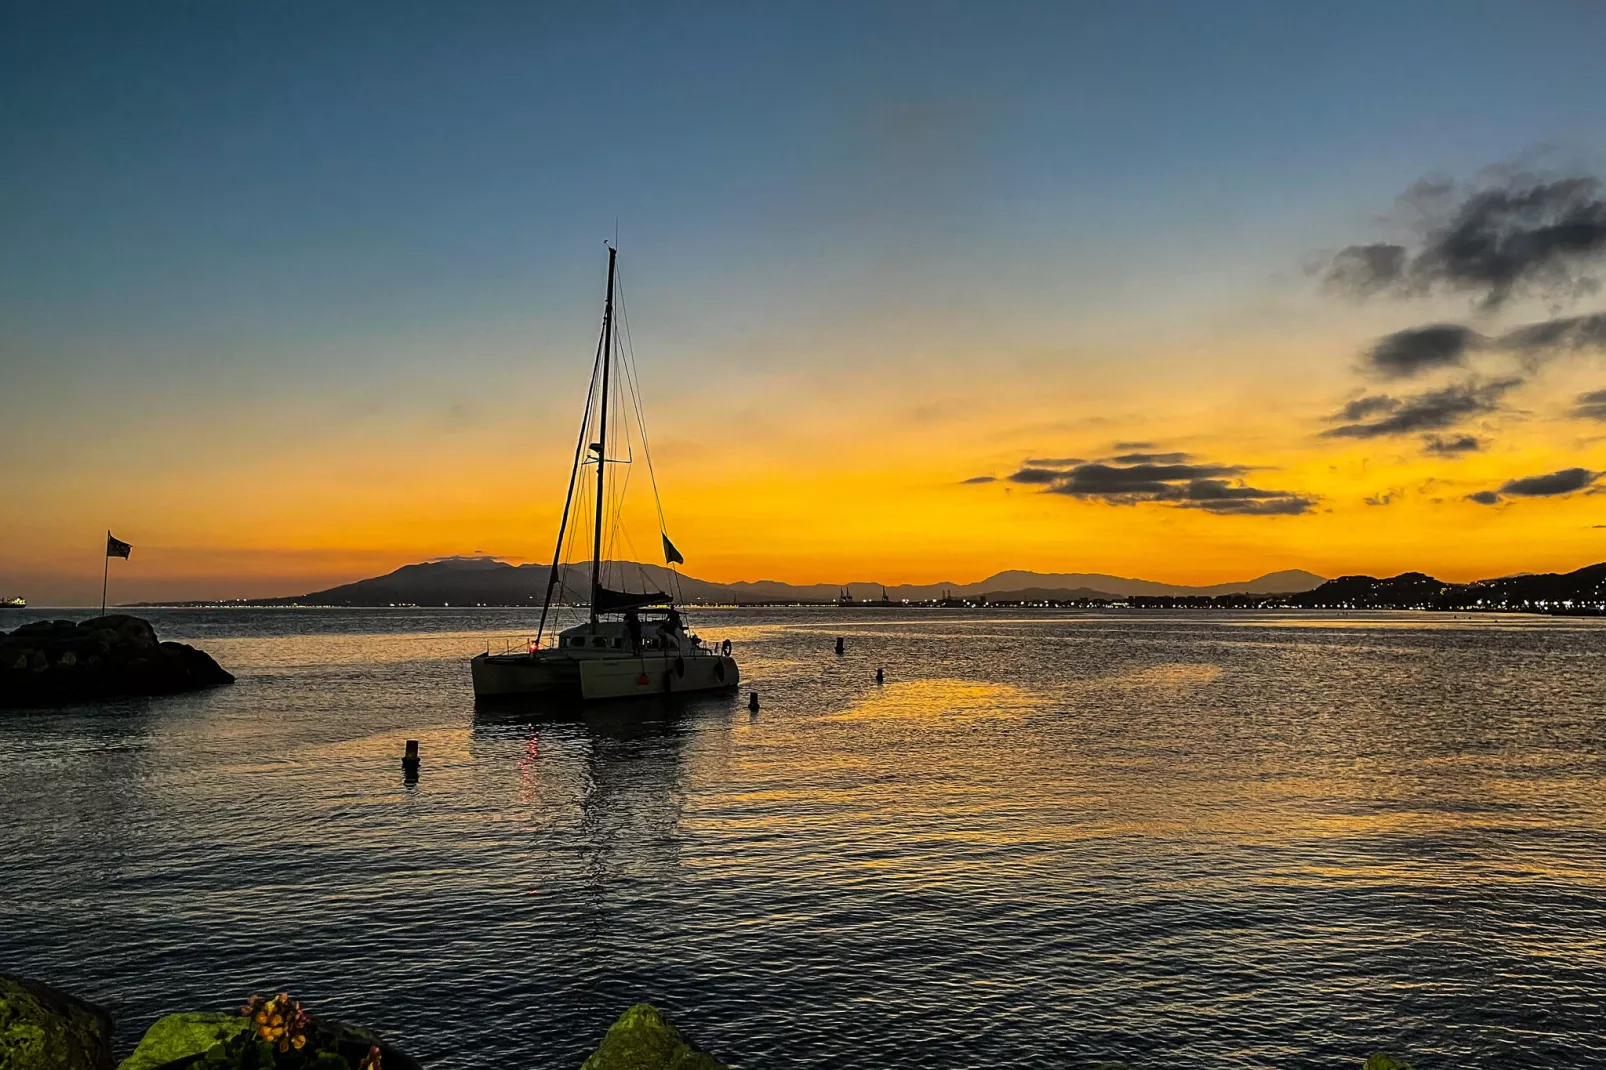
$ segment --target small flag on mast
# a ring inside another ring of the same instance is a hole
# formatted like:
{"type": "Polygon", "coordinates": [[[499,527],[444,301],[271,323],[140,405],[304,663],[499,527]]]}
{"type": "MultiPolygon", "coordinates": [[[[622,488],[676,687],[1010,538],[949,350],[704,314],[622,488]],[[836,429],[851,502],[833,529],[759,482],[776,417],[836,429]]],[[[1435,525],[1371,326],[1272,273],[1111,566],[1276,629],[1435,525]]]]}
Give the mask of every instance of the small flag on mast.
{"type": "Polygon", "coordinates": [[[107,558],[114,557],[128,559],[132,548],[130,544],[117,539],[108,532],[107,539],[106,554],[107,558]]]}
{"type": "Polygon", "coordinates": [[[670,540],[666,534],[661,533],[664,556],[667,564],[684,564],[684,558],[670,540]]]}

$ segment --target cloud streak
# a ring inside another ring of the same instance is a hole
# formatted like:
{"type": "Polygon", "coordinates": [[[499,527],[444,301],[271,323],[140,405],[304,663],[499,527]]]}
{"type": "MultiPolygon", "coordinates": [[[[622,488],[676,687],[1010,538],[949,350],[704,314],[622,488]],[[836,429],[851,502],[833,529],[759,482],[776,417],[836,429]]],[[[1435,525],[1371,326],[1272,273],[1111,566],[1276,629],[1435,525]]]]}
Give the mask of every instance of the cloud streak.
{"type": "Polygon", "coordinates": [[[1592,486],[1603,473],[1576,467],[1541,475],[1511,479],[1496,490],[1486,490],[1467,495],[1467,499],[1479,504],[1495,505],[1505,497],[1554,497],[1567,495],[1592,486]]]}
{"type": "Polygon", "coordinates": [[[1423,446],[1425,452],[1445,456],[1453,456],[1469,452],[1476,452],[1484,449],[1484,443],[1472,435],[1463,435],[1451,438],[1436,435],[1425,438],[1423,446]]]}
{"type": "Polygon", "coordinates": [[[1513,378],[1482,384],[1467,382],[1403,398],[1381,395],[1360,399],[1347,405],[1331,419],[1353,421],[1322,431],[1322,437],[1367,439],[1448,428],[1470,417],[1496,411],[1504,394],[1523,382],[1513,378]],[[1381,416],[1377,419],[1356,420],[1357,411],[1366,416],[1381,416]]]}
{"type": "Polygon", "coordinates": [[[1297,515],[1310,511],[1316,499],[1285,490],[1265,489],[1246,484],[1241,477],[1250,470],[1246,465],[1185,463],[1186,453],[1132,453],[1114,459],[1120,463],[1084,463],[1062,468],[1047,468],[1028,464],[1006,478],[1013,482],[1044,487],[1044,492],[1121,505],[1155,503],[1200,510],[1218,515],[1263,516],[1297,515]]]}
{"type": "Polygon", "coordinates": [[[1606,312],[1534,322],[1494,336],[1486,336],[1466,326],[1452,323],[1433,324],[1398,331],[1381,338],[1366,351],[1364,362],[1367,369],[1384,379],[1407,378],[1439,369],[1468,366],[1469,358],[1478,351],[1513,355],[1531,371],[1558,354],[1588,349],[1606,349],[1606,312]]]}
{"type": "Polygon", "coordinates": [[[1574,416],[1602,421],[1606,421],[1606,390],[1599,390],[1578,395],[1576,399],[1576,406],[1573,411],[1574,416]]]}

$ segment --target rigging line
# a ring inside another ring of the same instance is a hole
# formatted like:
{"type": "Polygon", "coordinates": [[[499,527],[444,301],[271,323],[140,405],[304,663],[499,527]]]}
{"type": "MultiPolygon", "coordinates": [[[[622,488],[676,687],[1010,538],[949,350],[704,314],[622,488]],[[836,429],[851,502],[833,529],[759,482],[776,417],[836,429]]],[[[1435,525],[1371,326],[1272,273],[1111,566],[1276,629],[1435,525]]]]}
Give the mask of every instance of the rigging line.
{"type": "MultiPolygon", "coordinates": [[[[635,411],[636,423],[641,435],[644,453],[654,494],[654,500],[661,536],[665,536],[667,526],[664,515],[661,497],[658,491],[651,454],[633,345],[633,338],[629,331],[627,307],[625,307],[621,284],[618,296],[618,307],[623,336],[620,366],[623,370],[635,411]]],[[[671,578],[668,585],[676,600],[680,600],[683,593],[680,575],[672,563],[666,562],[666,570],[671,578]]],[[[642,577],[644,583],[648,582],[644,569],[642,577]]]]}
{"type": "MultiPolygon", "coordinates": [[[[617,564],[614,555],[619,533],[625,529],[624,518],[624,507],[630,479],[632,465],[626,464],[622,479],[616,479],[611,494],[612,521],[607,538],[608,557],[611,564],[617,564]]],[[[626,437],[625,447],[629,450],[627,414],[621,409],[618,423],[623,426],[621,433],[626,437]]]]}
{"type": "Polygon", "coordinates": [[[616,280],[619,317],[623,331],[625,348],[623,361],[641,435],[658,516],[661,534],[667,534],[661,498],[656,482],[655,471],[652,462],[648,432],[641,401],[641,391],[636,370],[632,336],[629,327],[627,309],[625,305],[622,277],[616,280]]]}
{"type": "MultiPolygon", "coordinates": [[[[616,281],[618,311],[623,334],[623,349],[620,364],[624,371],[634,407],[652,488],[661,537],[667,538],[667,524],[659,491],[656,482],[655,470],[652,459],[633,345],[633,336],[630,331],[621,278],[616,281]]],[[[683,592],[680,575],[674,564],[666,561],[666,567],[672,578],[669,585],[677,602],[681,599],[683,592]]]]}
{"type": "Polygon", "coordinates": [[[597,373],[604,342],[599,338],[585,413],[582,419],[568,488],[556,543],[536,639],[537,647],[544,631],[550,606],[553,587],[558,581],[561,555],[577,477],[581,467],[580,462],[588,425],[592,394],[596,389],[597,373]]]}

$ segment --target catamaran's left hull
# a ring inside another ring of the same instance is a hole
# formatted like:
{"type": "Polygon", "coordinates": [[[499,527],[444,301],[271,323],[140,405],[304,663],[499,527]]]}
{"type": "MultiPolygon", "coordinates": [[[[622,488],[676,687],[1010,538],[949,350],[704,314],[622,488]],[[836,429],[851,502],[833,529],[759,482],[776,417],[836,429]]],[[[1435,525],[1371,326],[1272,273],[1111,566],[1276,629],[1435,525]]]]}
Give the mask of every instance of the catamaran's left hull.
{"type": "Polygon", "coordinates": [[[573,659],[545,658],[533,656],[479,654],[470,661],[475,698],[494,698],[527,695],[538,695],[577,699],[580,695],[579,667],[573,659]]]}

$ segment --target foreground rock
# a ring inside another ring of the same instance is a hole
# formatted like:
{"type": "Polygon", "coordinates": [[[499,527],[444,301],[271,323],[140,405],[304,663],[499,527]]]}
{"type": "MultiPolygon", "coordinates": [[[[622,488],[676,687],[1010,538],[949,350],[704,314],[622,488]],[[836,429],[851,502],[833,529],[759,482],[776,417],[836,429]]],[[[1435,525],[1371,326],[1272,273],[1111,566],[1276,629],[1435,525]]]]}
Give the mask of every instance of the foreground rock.
{"type": "Polygon", "coordinates": [[[0,976],[0,1067],[4,1070],[111,1070],[113,1063],[111,1050],[112,1018],[99,1008],[38,982],[0,976]]]}
{"type": "Polygon", "coordinates": [[[9,634],[0,632],[0,707],[48,705],[74,701],[173,694],[234,683],[234,678],[207,654],[185,644],[159,641],[149,622],[133,616],[116,614],[83,621],[40,621],[24,625],[9,634]]]}
{"type": "Polygon", "coordinates": [[[336,1022],[309,1017],[306,1033],[314,1042],[279,1052],[277,1045],[258,1038],[252,1020],[238,1013],[181,1013],[165,1016],[149,1028],[132,1054],[119,1065],[116,1070],[187,1070],[192,1067],[210,1070],[258,1070],[263,1067],[304,1068],[311,1070],[343,1070],[377,1064],[383,1070],[422,1070],[414,1060],[368,1031],[336,1022]],[[365,1063],[377,1051],[377,1060],[365,1063]]]}
{"type": "Polygon", "coordinates": [[[147,1030],[133,1053],[118,1066],[118,1070],[152,1070],[180,1060],[192,1060],[204,1055],[213,1048],[250,1033],[252,1024],[242,1015],[201,1012],[171,1014],[159,1020],[147,1030]]]}
{"type": "Polygon", "coordinates": [[[597,1051],[583,1063],[582,1070],[728,1070],[710,1055],[694,1047],[652,1005],[643,1003],[631,1007],[610,1027],[597,1051]]]}

